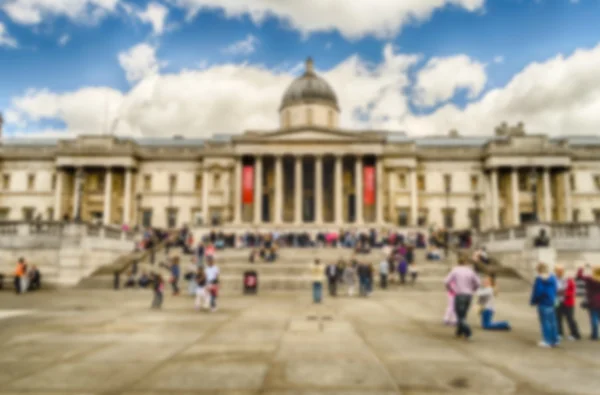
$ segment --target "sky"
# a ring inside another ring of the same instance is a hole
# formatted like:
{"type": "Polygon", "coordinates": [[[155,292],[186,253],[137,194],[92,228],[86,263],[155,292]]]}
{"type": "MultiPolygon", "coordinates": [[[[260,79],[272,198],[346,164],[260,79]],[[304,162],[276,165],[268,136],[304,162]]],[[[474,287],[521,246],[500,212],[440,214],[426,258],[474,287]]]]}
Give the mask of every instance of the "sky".
{"type": "Polygon", "coordinates": [[[0,109],[4,117],[4,137],[68,137],[84,134],[111,134],[139,137],[170,137],[176,135],[205,139],[215,134],[239,134],[248,129],[277,129],[279,121],[277,112],[286,87],[303,72],[305,58],[312,57],[318,73],[329,82],[339,98],[341,127],[352,130],[372,129],[406,133],[410,136],[446,135],[452,129],[465,136],[490,136],[498,124],[524,122],[527,133],[561,136],[600,135],[600,0],[139,0],[0,0],[0,109]]]}

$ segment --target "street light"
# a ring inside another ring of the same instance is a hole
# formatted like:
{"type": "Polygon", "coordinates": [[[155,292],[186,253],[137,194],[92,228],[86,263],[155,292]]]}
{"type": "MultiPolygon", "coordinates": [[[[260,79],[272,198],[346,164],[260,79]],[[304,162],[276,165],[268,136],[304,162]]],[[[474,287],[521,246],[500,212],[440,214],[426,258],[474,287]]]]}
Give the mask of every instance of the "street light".
{"type": "Polygon", "coordinates": [[[475,228],[478,233],[480,230],[480,204],[482,196],[480,193],[475,193],[474,197],[473,198],[476,206],[475,217],[474,216],[475,222],[475,228]]]}
{"type": "Polygon", "coordinates": [[[446,177],[445,189],[446,201],[446,211],[444,220],[445,224],[445,257],[448,258],[449,241],[450,239],[449,234],[450,222],[449,217],[450,219],[450,196],[451,188],[449,180],[449,177],[446,177]]]}
{"type": "Polygon", "coordinates": [[[139,229],[141,229],[142,211],[141,205],[142,195],[141,193],[137,193],[135,198],[137,207],[137,225],[139,229]]]}
{"type": "Polygon", "coordinates": [[[537,213],[537,184],[538,176],[536,168],[532,168],[529,177],[529,184],[531,193],[532,205],[532,222],[538,222],[537,213]]]}

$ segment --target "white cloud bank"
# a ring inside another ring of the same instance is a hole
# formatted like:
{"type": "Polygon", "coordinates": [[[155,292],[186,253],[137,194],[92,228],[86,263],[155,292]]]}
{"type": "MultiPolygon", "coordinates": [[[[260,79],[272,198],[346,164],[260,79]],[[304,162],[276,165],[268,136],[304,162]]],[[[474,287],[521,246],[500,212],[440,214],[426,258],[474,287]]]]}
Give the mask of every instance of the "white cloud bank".
{"type": "Polygon", "coordinates": [[[129,82],[133,83],[158,73],[161,67],[165,66],[165,63],[158,60],[156,56],[156,48],[146,43],[142,43],[133,47],[126,51],[122,52],[118,55],[118,59],[119,63],[126,73],[126,77],[129,82]]]}
{"type": "Polygon", "coordinates": [[[233,43],[223,49],[223,53],[233,55],[248,55],[254,53],[258,44],[259,44],[259,39],[252,34],[248,34],[244,39],[233,43]]]}
{"type": "Polygon", "coordinates": [[[169,9],[163,5],[155,2],[150,2],[147,6],[146,10],[142,11],[139,11],[136,13],[140,20],[151,25],[155,35],[160,35],[164,32],[166,19],[169,13],[169,9]]]}
{"type": "MultiPolygon", "coordinates": [[[[415,90],[408,73],[418,64],[419,56],[395,52],[389,45],[384,48],[384,57],[380,64],[372,66],[356,55],[344,60],[332,69],[321,73],[337,92],[342,112],[341,126],[352,128],[367,127],[406,131],[411,135],[447,134],[449,130],[456,129],[463,135],[490,135],[498,124],[504,121],[511,123],[523,121],[529,133],[546,133],[554,135],[597,134],[600,130],[600,45],[592,49],[580,50],[567,57],[561,55],[544,62],[529,65],[502,88],[491,90],[462,110],[449,103],[429,115],[414,115],[408,104],[412,99],[409,94],[415,90]]],[[[165,75],[155,73],[141,81],[126,94],[107,88],[87,88],[64,94],[41,91],[30,91],[12,101],[11,109],[23,120],[57,119],[64,121],[70,130],[77,133],[101,133],[107,124],[114,125],[116,133],[152,136],[170,136],[178,134],[205,138],[216,133],[239,133],[248,128],[274,128],[278,126],[277,110],[283,93],[294,76],[284,71],[277,72],[257,66],[243,65],[213,65],[204,69],[165,75]]]]}
{"type": "Polygon", "coordinates": [[[33,25],[38,24],[48,17],[53,17],[64,16],[77,23],[92,23],[115,11],[120,0],[5,0],[0,6],[1,9],[16,23],[27,25],[33,25]]]}
{"type": "Polygon", "coordinates": [[[249,16],[255,24],[260,24],[268,17],[273,16],[283,21],[291,27],[305,34],[327,31],[337,30],[347,38],[357,38],[368,35],[386,38],[395,36],[405,24],[415,21],[423,21],[429,18],[433,12],[447,6],[456,6],[470,12],[481,10],[485,4],[485,0],[360,0],[353,1],[343,0],[304,0],[298,1],[284,0],[172,0],[172,2],[182,8],[186,9],[190,18],[194,17],[197,13],[207,10],[221,10],[227,18],[236,18],[240,16],[249,16]]]}
{"type": "Polygon", "coordinates": [[[415,103],[421,106],[433,106],[448,101],[453,97],[459,89],[466,89],[468,99],[475,99],[483,90],[487,81],[487,77],[484,64],[471,59],[466,55],[456,55],[456,56],[444,58],[432,58],[418,74],[415,89],[415,103]]]}
{"type": "Polygon", "coordinates": [[[11,36],[9,34],[4,24],[0,22],[0,47],[4,47],[17,48],[18,46],[17,41],[11,36]]]}

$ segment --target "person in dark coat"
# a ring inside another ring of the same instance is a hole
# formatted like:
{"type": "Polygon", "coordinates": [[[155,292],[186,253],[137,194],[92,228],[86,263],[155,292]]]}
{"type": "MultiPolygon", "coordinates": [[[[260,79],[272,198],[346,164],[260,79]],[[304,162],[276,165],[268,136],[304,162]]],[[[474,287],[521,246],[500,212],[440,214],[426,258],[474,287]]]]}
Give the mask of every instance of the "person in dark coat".
{"type": "Polygon", "coordinates": [[[337,266],[335,263],[331,263],[327,265],[325,272],[328,284],[328,288],[330,296],[336,296],[337,294],[337,290],[338,270],[337,266]]]}

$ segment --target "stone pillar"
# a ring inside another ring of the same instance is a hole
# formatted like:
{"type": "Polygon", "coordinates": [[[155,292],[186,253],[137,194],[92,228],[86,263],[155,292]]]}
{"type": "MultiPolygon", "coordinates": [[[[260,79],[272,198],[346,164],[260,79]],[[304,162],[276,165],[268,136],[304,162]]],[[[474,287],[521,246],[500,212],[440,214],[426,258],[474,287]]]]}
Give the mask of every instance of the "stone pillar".
{"type": "Polygon", "coordinates": [[[274,221],[277,224],[281,224],[283,221],[283,183],[283,161],[281,156],[275,156],[275,198],[274,221]]]}
{"type": "Polygon", "coordinates": [[[498,228],[499,226],[498,218],[499,214],[498,205],[498,173],[497,169],[492,169],[490,177],[491,177],[490,186],[490,192],[492,200],[490,217],[491,215],[491,224],[492,228],[498,228]]]}
{"type": "Polygon", "coordinates": [[[551,200],[550,179],[550,168],[544,168],[543,173],[543,178],[544,200],[544,218],[546,222],[552,222],[551,200]]]}
{"type": "Polygon", "coordinates": [[[395,173],[390,171],[388,174],[388,215],[390,223],[397,223],[397,219],[395,213],[395,197],[394,184],[393,180],[395,173]]]}
{"type": "Polygon", "coordinates": [[[211,224],[211,219],[209,215],[209,172],[206,164],[203,164],[202,181],[202,213],[203,225],[207,226],[211,224]]]}
{"type": "Polygon", "coordinates": [[[103,217],[103,221],[104,225],[109,225],[111,222],[112,200],[112,169],[107,167],[105,175],[105,185],[104,202],[103,217]]]}
{"type": "Polygon", "coordinates": [[[258,156],[255,159],[255,179],[254,214],[254,220],[255,224],[260,224],[262,221],[262,188],[263,182],[262,178],[263,170],[262,161],[262,157],[258,156]]]}
{"type": "Polygon", "coordinates": [[[234,224],[240,224],[242,220],[242,206],[241,202],[242,188],[242,159],[236,157],[234,183],[235,181],[234,190],[233,204],[234,218],[234,224]]]}
{"type": "Polygon", "coordinates": [[[520,204],[518,182],[518,168],[513,168],[511,174],[511,189],[512,211],[512,222],[514,226],[520,225],[520,204]]]}
{"type": "Polygon", "coordinates": [[[131,220],[131,209],[132,197],[131,193],[132,185],[132,168],[125,168],[125,186],[123,208],[123,223],[129,225],[131,220]]]}
{"type": "Polygon", "coordinates": [[[334,210],[335,214],[334,219],[336,224],[340,226],[343,222],[343,187],[342,160],[342,156],[335,156],[334,181],[335,184],[334,189],[334,210]]]}
{"type": "Polygon", "coordinates": [[[57,168],[56,176],[55,195],[54,216],[54,220],[58,220],[58,221],[62,220],[63,215],[62,211],[63,185],[63,171],[59,168],[57,168]]]}
{"type": "Polygon", "coordinates": [[[360,155],[355,158],[355,186],[356,220],[355,222],[358,224],[362,224],[364,222],[363,207],[363,159],[360,155]]]}
{"type": "Polygon", "coordinates": [[[573,222],[572,213],[573,213],[572,206],[571,190],[570,177],[570,172],[567,170],[564,174],[563,180],[563,184],[565,196],[565,200],[564,201],[566,213],[565,214],[565,222],[573,222]]]}
{"type": "Polygon", "coordinates": [[[375,219],[377,224],[384,224],[383,207],[383,166],[382,157],[377,157],[376,160],[376,184],[375,182],[376,188],[376,212],[375,219]]]}
{"type": "Polygon", "coordinates": [[[82,202],[81,189],[82,189],[81,185],[83,182],[83,168],[76,168],[74,176],[75,177],[74,188],[72,215],[72,219],[74,220],[77,218],[77,214],[82,202]]]}
{"type": "Polygon", "coordinates": [[[410,169],[410,206],[411,214],[410,212],[412,226],[418,226],[418,193],[417,178],[417,174],[416,169],[410,169]]]}
{"type": "Polygon", "coordinates": [[[302,223],[302,210],[303,194],[302,187],[303,189],[302,176],[302,168],[303,160],[302,156],[297,156],[295,160],[294,199],[295,202],[294,207],[294,221],[297,225],[302,223]]]}
{"type": "Polygon", "coordinates": [[[323,158],[320,156],[316,156],[315,159],[315,216],[315,224],[323,224],[323,158]]]}

